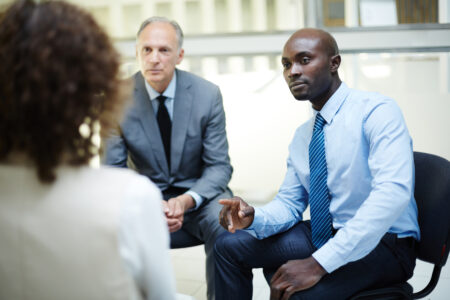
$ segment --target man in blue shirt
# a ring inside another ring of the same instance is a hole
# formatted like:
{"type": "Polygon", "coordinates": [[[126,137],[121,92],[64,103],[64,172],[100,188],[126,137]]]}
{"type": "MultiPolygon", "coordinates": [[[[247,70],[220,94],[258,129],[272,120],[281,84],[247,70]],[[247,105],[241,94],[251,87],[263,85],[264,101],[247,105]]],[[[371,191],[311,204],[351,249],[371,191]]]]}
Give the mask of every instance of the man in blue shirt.
{"type": "Polygon", "coordinates": [[[219,201],[224,206],[219,216],[221,225],[229,231],[220,236],[215,245],[216,267],[216,299],[252,299],[252,268],[264,268],[265,276],[270,279],[271,299],[345,299],[364,289],[404,281],[411,277],[415,264],[414,242],[420,238],[417,217],[417,208],[414,197],[414,169],[412,143],[400,109],[393,100],[380,94],[352,90],[339,80],[338,70],[341,60],[335,40],[329,33],[316,29],[303,29],[294,33],[284,45],[282,60],[284,76],[292,93],[297,100],[310,100],[315,116],[298,128],[290,145],[286,177],[276,197],[264,207],[254,208],[238,197],[219,201]],[[302,215],[309,203],[311,210],[311,222],[302,220],[302,215]]]}

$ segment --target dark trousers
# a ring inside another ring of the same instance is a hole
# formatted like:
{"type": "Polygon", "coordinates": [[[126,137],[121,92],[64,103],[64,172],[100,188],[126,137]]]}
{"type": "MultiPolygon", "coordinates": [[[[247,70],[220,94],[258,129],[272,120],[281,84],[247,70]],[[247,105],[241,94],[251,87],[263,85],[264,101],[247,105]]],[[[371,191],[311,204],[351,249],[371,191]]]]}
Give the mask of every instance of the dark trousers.
{"type": "MultiPolygon", "coordinates": [[[[226,232],[217,239],[215,247],[216,267],[216,300],[227,300],[252,299],[252,268],[263,268],[264,274],[268,280],[281,265],[290,260],[307,258],[316,250],[312,243],[310,225],[309,221],[299,223],[288,231],[260,240],[256,239],[245,231],[238,231],[234,234],[226,232]]],[[[290,299],[346,299],[363,289],[379,287],[408,280],[412,275],[416,258],[413,238],[399,239],[395,234],[386,234],[376,248],[365,257],[357,261],[349,263],[331,273],[324,276],[316,285],[309,289],[295,293],[290,299]]]]}
{"type": "MultiPolygon", "coordinates": [[[[225,192],[210,200],[205,200],[197,210],[185,213],[182,228],[175,232],[170,234],[171,244],[171,248],[179,248],[192,246],[200,243],[204,243],[206,258],[206,270],[207,296],[208,300],[214,299],[215,291],[214,287],[215,285],[214,281],[215,277],[214,245],[218,236],[225,231],[220,225],[218,219],[219,213],[222,207],[217,200],[233,197],[231,192],[228,188],[225,192]]],[[[163,192],[163,198],[166,200],[184,193],[188,189],[172,188],[163,192]]]]}

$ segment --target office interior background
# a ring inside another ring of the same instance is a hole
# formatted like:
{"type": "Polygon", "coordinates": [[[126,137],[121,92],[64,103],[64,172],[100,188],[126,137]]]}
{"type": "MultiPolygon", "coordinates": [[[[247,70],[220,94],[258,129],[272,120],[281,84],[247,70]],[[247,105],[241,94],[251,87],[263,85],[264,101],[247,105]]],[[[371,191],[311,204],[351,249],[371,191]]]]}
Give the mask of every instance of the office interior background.
{"type": "MultiPolygon", "coordinates": [[[[223,94],[231,159],[234,171],[230,186],[235,193],[259,206],[271,199],[283,180],[289,143],[297,127],[313,115],[308,102],[298,102],[291,95],[283,78],[280,60],[283,45],[292,32],[303,27],[319,27],[331,32],[335,37],[341,50],[342,62],[339,72],[342,80],[353,88],[379,92],[395,99],[402,110],[414,143],[414,150],[436,154],[450,160],[450,0],[74,0],[70,1],[90,11],[113,39],[117,48],[123,55],[122,75],[129,76],[138,70],[135,60],[135,35],[141,22],[149,16],[157,15],[176,20],[185,32],[185,59],[179,67],[204,77],[220,86],[223,94]]],[[[203,273],[199,277],[200,283],[194,283],[196,276],[184,271],[185,277],[177,273],[177,283],[182,292],[204,299],[203,273]]],[[[436,290],[428,299],[450,299],[450,267],[446,265],[436,290]]],[[[416,289],[422,288],[432,269],[420,264],[415,275],[424,279],[412,282],[416,289]]],[[[174,260],[186,265],[186,253],[177,252],[174,260]]],[[[254,299],[268,299],[267,289],[263,288],[254,299]]],[[[0,0],[0,10],[13,1],[0,0]]],[[[203,258],[193,254],[201,265],[203,258]]]]}

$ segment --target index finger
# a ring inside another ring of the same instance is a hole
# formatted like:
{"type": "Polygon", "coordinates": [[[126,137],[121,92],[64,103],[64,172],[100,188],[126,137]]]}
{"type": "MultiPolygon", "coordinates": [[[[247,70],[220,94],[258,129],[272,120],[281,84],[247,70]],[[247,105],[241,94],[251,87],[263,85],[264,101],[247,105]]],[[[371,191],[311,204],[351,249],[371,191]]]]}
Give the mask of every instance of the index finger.
{"type": "Polygon", "coordinates": [[[274,284],[278,279],[281,275],[282,271],[281,272],[281,267],[279,268],[278,269],[272,277],[271,279],[270,284],[274,284]]]}
{"type": "Polygon", "coordinates": [[[176,201],[173,201],[174,198],[169,198],[171,199],[167,200],[167,214],[169,217],[173,217],[176,209],[175,204],[176,206],[176,201]]]}
{"type": "Polygon", "coordinates": [[[295,291],[293,287],[294,286],[290,286],[285,289],[281,300],[287,300],[293,295],[295,291]]]}
{"type": "Polygon", "coordinates": [[[161,200],[162,207],[164,214],[165,212],[166,216],[169,211],[168,205],[166,200],[161,200]]]}
{"type": "Polygon", "coordinates": [[[230,199],[221,199],[217,202],[219,202],[219,204],[224,205],[235,205],[240,203],[240,201],[232,198],[228,198],[230,199]]]}

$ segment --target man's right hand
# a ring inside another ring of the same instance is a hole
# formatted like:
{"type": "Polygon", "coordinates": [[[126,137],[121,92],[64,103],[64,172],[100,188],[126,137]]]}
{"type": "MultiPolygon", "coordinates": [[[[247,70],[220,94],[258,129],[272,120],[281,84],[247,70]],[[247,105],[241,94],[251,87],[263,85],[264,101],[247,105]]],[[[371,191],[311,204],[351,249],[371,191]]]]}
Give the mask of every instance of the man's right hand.
{"type": "Polygon", "coordinates": [[[239,197],[234,197],[230,199],[223,199],[219,200],[219,204],[221,204],[224,206],[221,211],[219,215],[219,221],[222,226],[227,230],[233,234],[237,229],[242,229],[246,228],[251,225],[254,219],[254,215],[255,211],[253,207],[249,205],[243,200],[239,197]]]}

